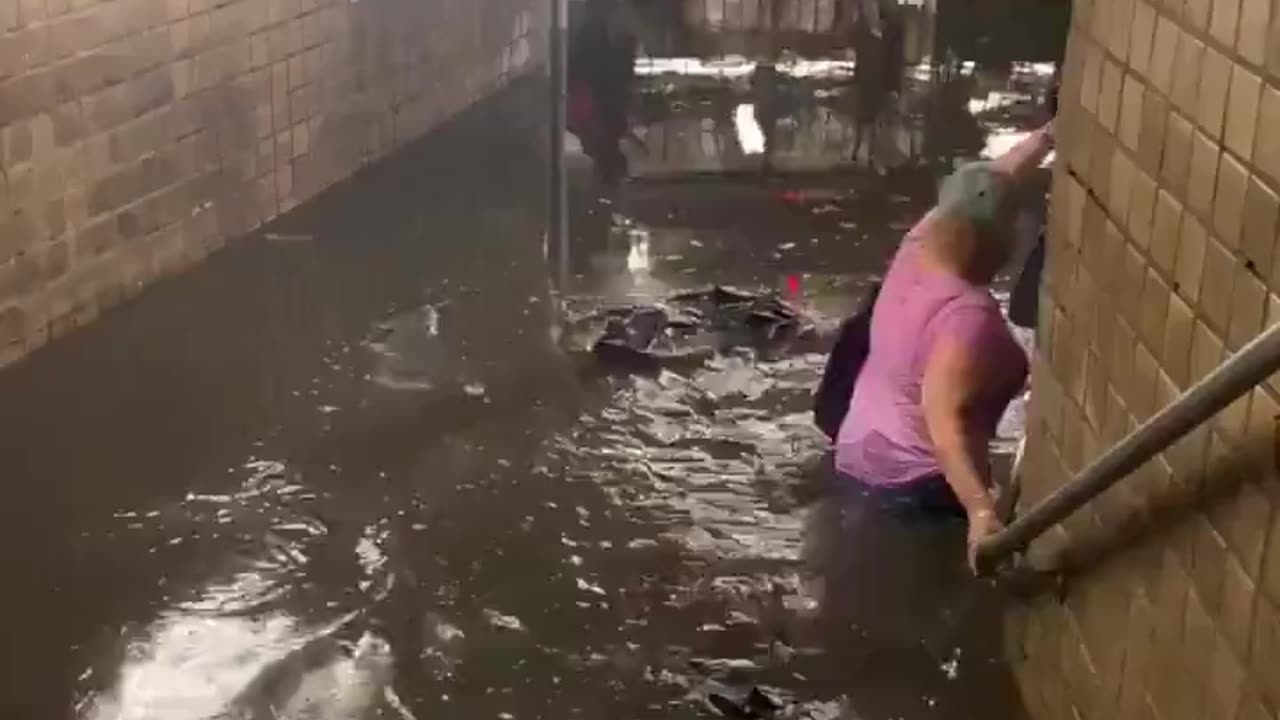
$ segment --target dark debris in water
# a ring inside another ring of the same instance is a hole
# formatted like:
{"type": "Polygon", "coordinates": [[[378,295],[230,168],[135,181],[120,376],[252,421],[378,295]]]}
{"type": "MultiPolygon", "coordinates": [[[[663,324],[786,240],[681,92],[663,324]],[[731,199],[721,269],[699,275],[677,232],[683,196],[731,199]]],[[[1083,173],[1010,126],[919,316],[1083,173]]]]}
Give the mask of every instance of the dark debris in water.
{"type": "Polygon", "coordinates": [[[753,685],[743,688],[732,687],[720,684],[715,684],[706,691],[705,705],[718,716],[732,720],[860,720],[847,703],[840,701],[825,701],[801,702],[788,697],[781,690],[753,685]]]}
{"type": "Polygon", "coordinates": [[[609,371],[632,373],[658,372],[664,369],[697,368],[716,355],[738,348],[752,348],[765,357],[776,357],[813,350],[819,340],[814,321],[774,294],[749,292],[725,286],[712,286],[707,288],[673,294],[664,302],[613,307],[595,311],[570,321],[571,328],[567,336],[576,339],[574,350],[591,353],[599,367],[609,371]]]}
{"type": "Polygon", "coordinates": [[[708,694],[708,704],[722,716],[739,720],[752,720],[770,718],[774,717],[782,705],[762,691],[757,687],[752,687],[743,697],[734,697],[718,692],[712,692],[708,694]]]}

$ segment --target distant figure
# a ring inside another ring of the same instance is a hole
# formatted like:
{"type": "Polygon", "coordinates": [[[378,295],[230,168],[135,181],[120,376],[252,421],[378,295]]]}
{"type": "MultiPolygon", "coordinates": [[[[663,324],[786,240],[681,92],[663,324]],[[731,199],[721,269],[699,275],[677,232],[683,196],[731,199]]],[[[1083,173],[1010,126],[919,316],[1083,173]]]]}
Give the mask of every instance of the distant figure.
{"type": "Polygon", "coordinates": [[[623,0],[587,0],[585,19],[570,42],[568,72],[568,129],[581,140],[585,154],[592,159],[601,182],[610,187],[621,181],[628,173],[627,159],[621,148],[622,140],[629,130],[628,107],[638,43],[623,0]]]}
{"type": "Polygon", "coordinates": [[[863,0],[861,19],[854,29],[854,43],[857,64],[855,83],[857,88],[856,133],[852,159],[856,161],[865,148],[868,163],[875,163],[883,167],[897,165],[897,158],[885,157],[892,154],[887,145],[891,143],[904,66],[904,28],[900,12],[891,0],[863,0]]]}
{"type": "Polygon", "coordinates": [[[962,166],[942,185],[938,204],[908,234],[890,266],[872,314],[870,351],[857,379],[849,411],[838,433],[836,466],[843,480],[868,497],[885,498],[918,511],[967,519],[970,562],[978,541],[1000,528],[992,496],[988,445],[1009,402],[1023,389],[1028,371],[1027,357],[1009,331],[988,286],[1014,253],[1017,185],[1045,156],[1052,146],[1052,123],[1034,132],[999,159],[962,166]]]}

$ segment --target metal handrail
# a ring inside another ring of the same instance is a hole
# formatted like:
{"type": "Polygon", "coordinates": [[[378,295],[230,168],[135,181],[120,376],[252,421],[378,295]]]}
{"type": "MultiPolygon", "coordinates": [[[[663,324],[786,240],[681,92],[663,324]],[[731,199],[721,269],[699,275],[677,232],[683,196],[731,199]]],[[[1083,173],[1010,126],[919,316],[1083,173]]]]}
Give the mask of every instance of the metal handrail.
{"type": "Polygon", "coordinates": [[[1069,481],[1002,530],[982,540],[977,547],[977,563],[980,571],[988,572],[1012,554],[1024,550],[1035,539],[1215,415],[1280,369],[1280,324],[1266,330],[1173,402],[1158,412],[1069,481]]]}

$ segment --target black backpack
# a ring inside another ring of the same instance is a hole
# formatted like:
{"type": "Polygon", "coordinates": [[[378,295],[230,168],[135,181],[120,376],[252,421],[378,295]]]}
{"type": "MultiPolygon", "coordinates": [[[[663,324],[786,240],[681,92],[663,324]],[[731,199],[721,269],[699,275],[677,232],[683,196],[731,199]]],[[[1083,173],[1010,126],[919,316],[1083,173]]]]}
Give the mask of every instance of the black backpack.
{"type": "Polygon", "coordinates": [[[872,311],[880,290],[880,284],[876,283],[869,290],[856,312],[842,323],[825,368],[823,376],[815,395],[813,412],[816,425],[834,442],[848,410],[857,378],[870,350],[870,331],[872,311]]]}
{"type": "Polygon", "coordinates": [[[1020,275],[1011,292],[1009,307],[1009,319],[1016,326],[1028,329],[1034,329],[1037,323],[1039,293],[1045,261],[1045,236],[1042,232],[1027,259],[1020,275]]]}

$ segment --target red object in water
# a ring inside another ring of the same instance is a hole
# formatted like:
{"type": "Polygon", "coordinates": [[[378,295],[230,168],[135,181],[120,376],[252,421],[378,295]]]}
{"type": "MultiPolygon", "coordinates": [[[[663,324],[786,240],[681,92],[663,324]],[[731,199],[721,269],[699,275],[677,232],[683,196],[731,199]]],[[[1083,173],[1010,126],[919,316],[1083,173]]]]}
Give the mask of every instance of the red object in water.
{"type": "Polygon", "coordinates": [[[803,198],[802,194],[798,190],[791,189],[782,191],[781,198],[786,202],[794,204],[801,202],[803,198]]]}
{"type": "Polygon", "coordinates": [[[800,280],[797,275],[791,274],[786,277],[786,289],[788,296],[797,296],[800,292],[800,280]]]}

